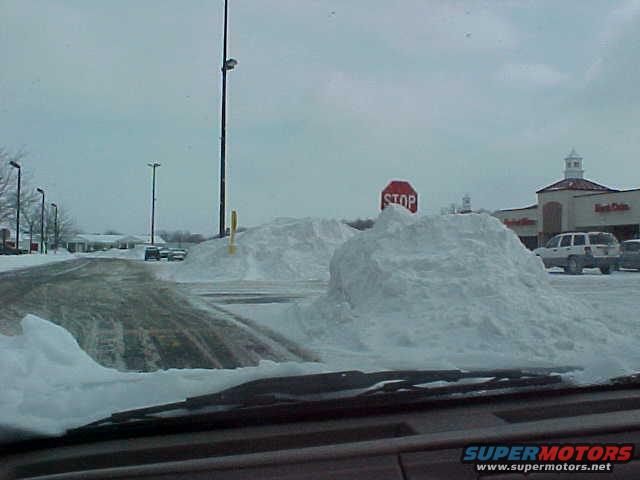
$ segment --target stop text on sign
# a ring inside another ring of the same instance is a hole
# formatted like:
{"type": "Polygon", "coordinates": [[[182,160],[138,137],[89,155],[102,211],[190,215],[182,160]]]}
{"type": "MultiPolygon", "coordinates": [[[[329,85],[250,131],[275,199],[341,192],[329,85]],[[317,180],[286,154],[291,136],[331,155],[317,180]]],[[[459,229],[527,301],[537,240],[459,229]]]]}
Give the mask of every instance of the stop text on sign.
{"type": "Polygon", "coordinates": [[[391,181],[381,193],[381,209],[382,209],[391,204],[396,204],[401,205],[413,213],[417,213],[418,203],[418,197],[417,193],[409,183],[405,181],[391,181]]]}
{"type": "Polygon", "coordinates": [[[608,204],[595,204],[594,208],[595,212],[602,213],[614,211],[627,211],[631,209],[629,205],[625,203],[614,203],[608,204]]]}

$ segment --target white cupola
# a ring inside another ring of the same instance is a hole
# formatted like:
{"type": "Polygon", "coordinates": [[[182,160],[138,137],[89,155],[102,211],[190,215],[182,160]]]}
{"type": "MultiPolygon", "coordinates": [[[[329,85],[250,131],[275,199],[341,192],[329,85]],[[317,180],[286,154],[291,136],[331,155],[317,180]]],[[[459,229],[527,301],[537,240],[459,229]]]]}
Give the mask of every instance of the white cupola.
{"type": "Polygon", "coordinates": [[[578,155],[574,148],[572,149],[568,156],[565,159],[565,179],[583,179],[584,171],[582,167],[582,157],[578,155]]]}

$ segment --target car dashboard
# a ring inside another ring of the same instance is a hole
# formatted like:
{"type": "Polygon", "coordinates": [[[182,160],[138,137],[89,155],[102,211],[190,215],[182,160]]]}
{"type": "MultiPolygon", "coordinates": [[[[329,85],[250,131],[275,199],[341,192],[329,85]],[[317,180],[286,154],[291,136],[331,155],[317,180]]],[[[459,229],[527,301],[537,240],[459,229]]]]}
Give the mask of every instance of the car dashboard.
{"type": "MultiPolygon", "coordinates": [[[[509,395],[451,401],[432,402],[406,407],[365,410],[339,415],[309,415],[305,418],[287,419],[285,415],[254,425],[239,423],[221,428],[193,425],[185,432],[147,432],[122,438],[109,438],[55,445],[43,445],[23,451],[14,449],[0,456],[0,479],[128,479],[165,480],[179,478],[232,480],[251,479],[352,479],[419,480],[488,478],[477,473],[472,465],[461,463],[462,448],[477,443],[596,443],[601,442],[637,444],[640,437],[640,393],[636,388],[628,387],[623,389],[582,391],[546,394],[509,395]]],[[[522,478],[640,478],[640,463],[635,451],[634,458],[628,463],[616,464],[612,474],[530,473],[526,476],[514,473],[496,474],[489,477],[502,480],[522,478]]]]}

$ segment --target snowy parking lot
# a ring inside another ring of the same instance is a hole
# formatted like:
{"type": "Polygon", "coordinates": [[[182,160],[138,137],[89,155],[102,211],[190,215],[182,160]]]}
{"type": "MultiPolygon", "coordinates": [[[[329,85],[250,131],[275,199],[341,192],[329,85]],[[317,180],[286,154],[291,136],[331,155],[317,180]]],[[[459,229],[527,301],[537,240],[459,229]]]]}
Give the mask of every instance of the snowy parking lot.
{"type": "Polygon", "coordinates": [[[515,235],[494,218],[484,215],[413,217],[403,211],[387,207],[371,230],[356,233],[337,223],[309,219],[278,221],[239,235],[237,255],[229,257],[226,240],[212,240],[192,249],[184,262],[144,262],[138,252],[106,252],[0,274],[0,361],[13,366],[0,373],[0,381],[5,387],[0,399],[10,414],[4,424],[48,426],[51,432],[99,418],[109,411],[86,407],[107,395],[112,409],[127,409],[164,401],[173,401],[259,377],[349,370],[574,367],[567,375],[579,385],[602,382],[640,369],[640,334],[636,295],[640,288],[640,273],[623,271],[605,275],[593,269],[576,276],[544,270],[541,260],[525,249],[515,235]],[[34,419],[20,414],[29,402],[37,402],[41,417],[34,419]],[[61,410],[76,412],[68,417],[58,415],[61,410]]]}

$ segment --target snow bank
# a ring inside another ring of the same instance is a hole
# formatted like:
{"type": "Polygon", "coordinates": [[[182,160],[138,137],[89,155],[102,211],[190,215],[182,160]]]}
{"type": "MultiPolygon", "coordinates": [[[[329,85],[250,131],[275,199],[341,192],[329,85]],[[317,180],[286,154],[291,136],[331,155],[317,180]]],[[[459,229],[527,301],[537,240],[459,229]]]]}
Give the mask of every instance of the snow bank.
{"type": "Polygon", "coordinates": [[[37,266],[55,262],[70,260],[77,257],[61,247],[56,254],[52,250],[49,254],[43,255],[35,253],[34,254],[14,255],[0,255],[0,272],[37,266]]]}
{"type": "Polygon", "coordinates": [[[516,235],[491,216],[474,214],[421,217],[412,215],[402,208],[391,207],[384,210],[373,228],[352,238],[336,250],[330,266],[331,276],[327,293],[308,306],[294,306],[289,313],[289,332],[310,348],[317,350],[325,361],[373,363],[382,368],[437,368],[504,367],[542,365],[585,365],[606,355],[632,360],[634,365],[640,365],[638,349],[622,335],[614,332],[609,318],[597,317],[586,304],[566,296],[553,288],[540,260],[522,246],[516,235]]]}
{"type": "Polygon", "coordinates": [[[169,279],[181,282],[231,281],[238,280],[284,280],[288,281],[307,280],[327,280],[329,276],[329,262],[336,248],[355,234],[355,230],[339,221],[308,218],[300,219],[280,218],[268,223],[248,230],[237,235],[237,251],[235,255],[228,255],[228,239],[214,239],[191,248],[185,261],[169,269],[164,270],[162,275],[169,279]]]}
{"type": "Polygon", "coordinates": [[[27,436],[37,433],[49,435],[62,434],[65,429],[79,426],[105,417],[116,411],[182,400],[188,396],[208,393],[260,378],[325,372],[327,368],[315,363],[277,363],[265,360],[255,367],[246,367],[233,370],[177,369],[147,373],[122,372],[99,365],[81,349],[71,334],[63,328],[33,315],[28,315],[21,322],[23,334],[16,336],[0,336],[0,427],[0,442],[9,438],[3,438],[3,431],[8,436],[23,430],[27,436]]]}

